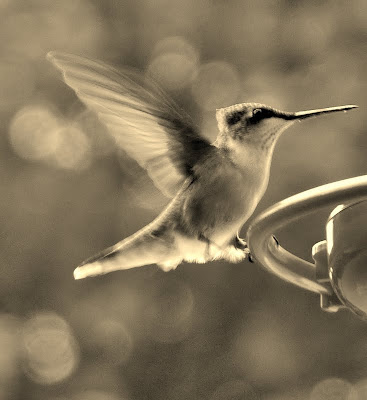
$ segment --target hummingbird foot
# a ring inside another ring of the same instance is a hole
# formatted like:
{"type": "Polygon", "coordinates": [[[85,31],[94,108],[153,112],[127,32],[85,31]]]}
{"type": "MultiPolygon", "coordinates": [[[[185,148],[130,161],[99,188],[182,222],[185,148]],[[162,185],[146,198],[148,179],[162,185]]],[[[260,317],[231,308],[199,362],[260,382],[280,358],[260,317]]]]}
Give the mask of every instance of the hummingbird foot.
{"type": "Polygon", "coordinates": [[[237,235],[236,236],[233,240],[221,253],[219,258],[224,259],[230,262],[237,263],[251,257],[249,248],[248,247],[246,241],[241,238],[237,235]]]}
{"type": "Polygon", "coordinates": [[[230,245],[223,251],[222,252],[219,258],[220,259],[224,259],[232,263],[238,263],[246,259],[249,255],[249,250],[248,248],[242,249],[236,247],[232,245],[230,245]]]}
{"type": "Polygon", "coordinates": [[[241,238],[237,235],[234,240],[234,242],[233,246],[237,249],[244,250],[242,251],[247,251],[249,254],[249,250],[247,244],[245,240],[241,238]]]}
{"type": "Polygon", "coordinates": [[[241,238],[237,235],[234,240],[234,246],[235,248],[243,250],[245,252],[246,252],[249,262],[254,263],[254,259],[250,252],[250,251],[247,245],[247,242],[241,238]]]}

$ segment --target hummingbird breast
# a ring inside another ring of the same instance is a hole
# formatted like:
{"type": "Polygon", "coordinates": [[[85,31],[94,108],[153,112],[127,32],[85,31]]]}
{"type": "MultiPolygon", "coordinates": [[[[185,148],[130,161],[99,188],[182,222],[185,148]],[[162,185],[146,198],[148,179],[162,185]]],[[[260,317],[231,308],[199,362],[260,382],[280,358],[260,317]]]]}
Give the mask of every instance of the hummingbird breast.
{"type": "Polygon", "coordinates": [[[229,159],[225,157],[209,157],[196,170],[197,178],[188,189],[185,199],[182,205],[181,224],[184,231],[187,235],[197,237],[201,236],[212,241],[218,245],[226,245],[233,239],[237,232],[247,220],[254,210],[263,193],[263,184],[258,174],[254,175],[252,171],[236,165],[229,159]]]}

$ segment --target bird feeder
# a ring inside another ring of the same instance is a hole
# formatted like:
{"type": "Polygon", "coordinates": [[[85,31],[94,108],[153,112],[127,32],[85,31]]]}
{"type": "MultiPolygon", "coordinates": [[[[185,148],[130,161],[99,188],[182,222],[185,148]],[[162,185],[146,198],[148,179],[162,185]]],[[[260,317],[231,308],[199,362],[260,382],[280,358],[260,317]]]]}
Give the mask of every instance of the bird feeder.
{"type": "Polygon", "coordinates": [[[285,280],[305,289],[320,294],[321,302],[321,308],[326,311],[335,312],[342,308],[347,308],[363,319],[367,319],[367,174],[317,187],[295,195],[275,204],[256,217],[251,224],[247,233],[247,242],[252,255],[265,269],[285,280]],[[274,233],[291,222],[323,208],[336,206],[325,223],[325,234],[326,240],[316,243],[312,249],[313,263],[302,259],[284,249],[275,238],[274,233]]]}

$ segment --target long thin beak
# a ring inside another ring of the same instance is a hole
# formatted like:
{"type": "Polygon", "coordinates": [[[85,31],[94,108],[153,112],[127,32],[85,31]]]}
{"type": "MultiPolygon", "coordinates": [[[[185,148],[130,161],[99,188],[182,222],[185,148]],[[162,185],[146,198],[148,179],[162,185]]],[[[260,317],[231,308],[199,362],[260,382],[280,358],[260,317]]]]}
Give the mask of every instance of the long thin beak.
{"type": "Polygon", "coordinates": [[[328,113],[343,111],[345,112],[351,109],[358,108],[358,106],[356,105],[345,105],[343,106],[339,106],[320,109],[311,110],[295,112],[296,113],[284,113],[284,117],[282,118],[289,120],[299,119],[303,119],[328,113]]]}

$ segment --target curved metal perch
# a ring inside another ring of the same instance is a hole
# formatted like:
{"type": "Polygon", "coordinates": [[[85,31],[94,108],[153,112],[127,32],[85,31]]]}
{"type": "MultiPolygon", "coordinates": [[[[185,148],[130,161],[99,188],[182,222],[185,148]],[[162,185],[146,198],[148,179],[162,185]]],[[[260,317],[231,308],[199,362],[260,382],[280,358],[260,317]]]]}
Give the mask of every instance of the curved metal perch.
{"type": "Polygon", "coordinates": [[[273,233],[282,227],[299,218],[319,210],[325,207],[345,203],[355,202],[367,198],[367,175],[356,177],[339,181],[314,188],[290,197],[273,205],[256,217],[252,222],[247,232],[247,243],[252,255],[263,267],[281,278],[307,290],[322,294],[333,294],[330,286],[319,283],[316,279],[315,264],[306,261],[294,255],[281,247],[275,239],[273,233]]]}

